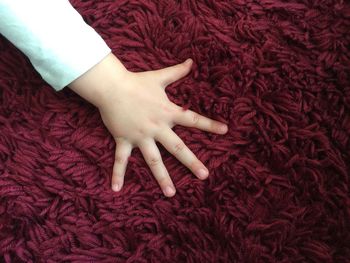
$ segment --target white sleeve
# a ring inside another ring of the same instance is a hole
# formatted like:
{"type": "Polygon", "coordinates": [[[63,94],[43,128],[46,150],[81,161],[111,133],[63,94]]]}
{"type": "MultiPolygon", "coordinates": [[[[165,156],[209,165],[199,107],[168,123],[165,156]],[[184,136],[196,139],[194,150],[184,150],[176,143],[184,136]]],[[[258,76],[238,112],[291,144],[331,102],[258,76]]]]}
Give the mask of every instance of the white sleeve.
{"type": "Polygon", "coordinates": [[[0,32],[27,56],[35,68],[46,82],[50,84],[55,90],[60,90],[98,63],[112,51],[99,34],[93,28],[86,24],[81,16],[73,7],[68,0],[0,0],[0,32]]]}

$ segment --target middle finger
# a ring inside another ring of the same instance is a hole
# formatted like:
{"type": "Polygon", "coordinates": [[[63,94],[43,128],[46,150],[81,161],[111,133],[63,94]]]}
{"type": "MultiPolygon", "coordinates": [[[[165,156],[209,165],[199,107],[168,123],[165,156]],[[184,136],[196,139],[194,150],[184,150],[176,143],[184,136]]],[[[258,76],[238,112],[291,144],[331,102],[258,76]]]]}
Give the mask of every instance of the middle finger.
{"type": "Polygon", "coordinates": [[[208,174],[208,170],[204,165],[187,146],[186,146],[182,140],[172,129],[168,128],[169,129],[164,129],[154,138],[158,141],[173,155],[182,163],[192,171],[199,179],[203,179],[207,178],[208,174]]]}
{"type": "Polygon", "coordinates": [[[157,146],[153,139],[145,139],[138,145],[144,157],[146,162],[150,168],[155,178],[166,196],[170,197],[175,194],[175,188],[166,168],[162,160],[161,155],[157,146]]]}

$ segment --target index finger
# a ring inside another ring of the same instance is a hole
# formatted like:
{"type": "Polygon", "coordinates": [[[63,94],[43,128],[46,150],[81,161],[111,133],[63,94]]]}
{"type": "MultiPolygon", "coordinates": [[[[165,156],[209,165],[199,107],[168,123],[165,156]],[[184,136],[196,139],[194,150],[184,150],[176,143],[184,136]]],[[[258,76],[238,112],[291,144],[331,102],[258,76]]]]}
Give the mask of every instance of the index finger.
{"type": "Polygon", "coordinates": [[[174,103],[175,111],[174,122],[177,124],[188,127],[192,127],[197,128],[202,130],[219,134],[225,134],[228,130],[228,129],[227,125],[221,122],[208,118],[188,109],[187,110],[183,110],[183,108],[175,104],[174,103]]]}

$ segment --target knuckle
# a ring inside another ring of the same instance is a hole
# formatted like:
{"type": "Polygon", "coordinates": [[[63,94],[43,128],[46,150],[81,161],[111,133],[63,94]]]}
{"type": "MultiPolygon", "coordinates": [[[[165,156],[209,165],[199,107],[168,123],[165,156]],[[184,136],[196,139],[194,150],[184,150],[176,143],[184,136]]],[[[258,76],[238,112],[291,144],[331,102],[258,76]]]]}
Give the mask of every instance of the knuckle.
{"type": "Polygon", "coordinates": [[[155,125],[159,125],[159,120],[158,120],[154,118],[150,118],[149,121],[151,124],[155,125]]]}
{"type": "Polygon", "coordinates": [[[171,183],[171,182],[168,177],[166,174],[162,173],[157,176],[157,180],[160,185],[169,185],[171,183]],[[170,183],[168,182],[170,181],[170,183]]]}
{"type": "Polygon", "coordinates": [[[161,159],[158,157],[151,157],[148,161],[148,162],[151,167],[159,165],[161,163],[161,159]]]}
{"type": "Polygon", "coordinates": [[[138,127],[137,132],[139,135],[140,136],[145,136],[146,134],[146,132],[144,128],[139,128],[138,127]]]}
{"type": "Polygon", "coordinates": [[[190,163],[189,169],[190,168],[192,170],[196,170],[204,165],[196,158],[190,163]]]}
{"type": "Polygon", "coordinates": [[[123,156],[117,155],[115,158],[115,162],[118,164],[124,164],[126,162],[126,158],[123,156]]]}
{"type": "Polygon", "coordinates": [[[182,142],[177,143],[174,147],[174,153],[177,154],[183,151],[185,147],[185,144],[182,142]]]}
{"type": "Polygon", "coordinates": [[[192,116],[192,123],[196,125],[199,121],[200,118],[199,114],[195,113],[193,113],[192,116]]]}
{"type": "Polygon", "coordinates": [[[181,63],[182,68],[184,69],[188,69],[188,64],[186,63],[181,63]]]}
{"type": "Polygon", "coordinates": [[[176,114],[180,114],[181,115],[186,113],[186,115],[188,110],[183,107],[178,105],[174,103],[173,102],[171,106],[172,110],[172,113],[176,114]]]}
{"type": "Polygon", "coordinates": [[[163,105],[161,106],[163,110],[164,111],[168,113],[174,112],[173,111],[172,107],[168,106],[170,105],[163,105]]]}

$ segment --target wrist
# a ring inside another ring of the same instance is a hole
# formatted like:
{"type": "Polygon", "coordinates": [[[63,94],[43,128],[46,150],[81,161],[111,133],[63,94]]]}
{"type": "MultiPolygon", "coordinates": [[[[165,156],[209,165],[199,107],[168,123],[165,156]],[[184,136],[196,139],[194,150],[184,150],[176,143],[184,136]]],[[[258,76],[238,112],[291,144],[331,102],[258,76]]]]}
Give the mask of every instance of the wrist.
{"type": "Polygon", "coordinates": [[[108,96],[111,89],[116,89],[119,83],[121,83],[124,77],[128,71],[117,57],[113,53],[109,53],[104,59],[68,85],[69,88],[82,97],[97,107],[99,107],[108,96]]]}

